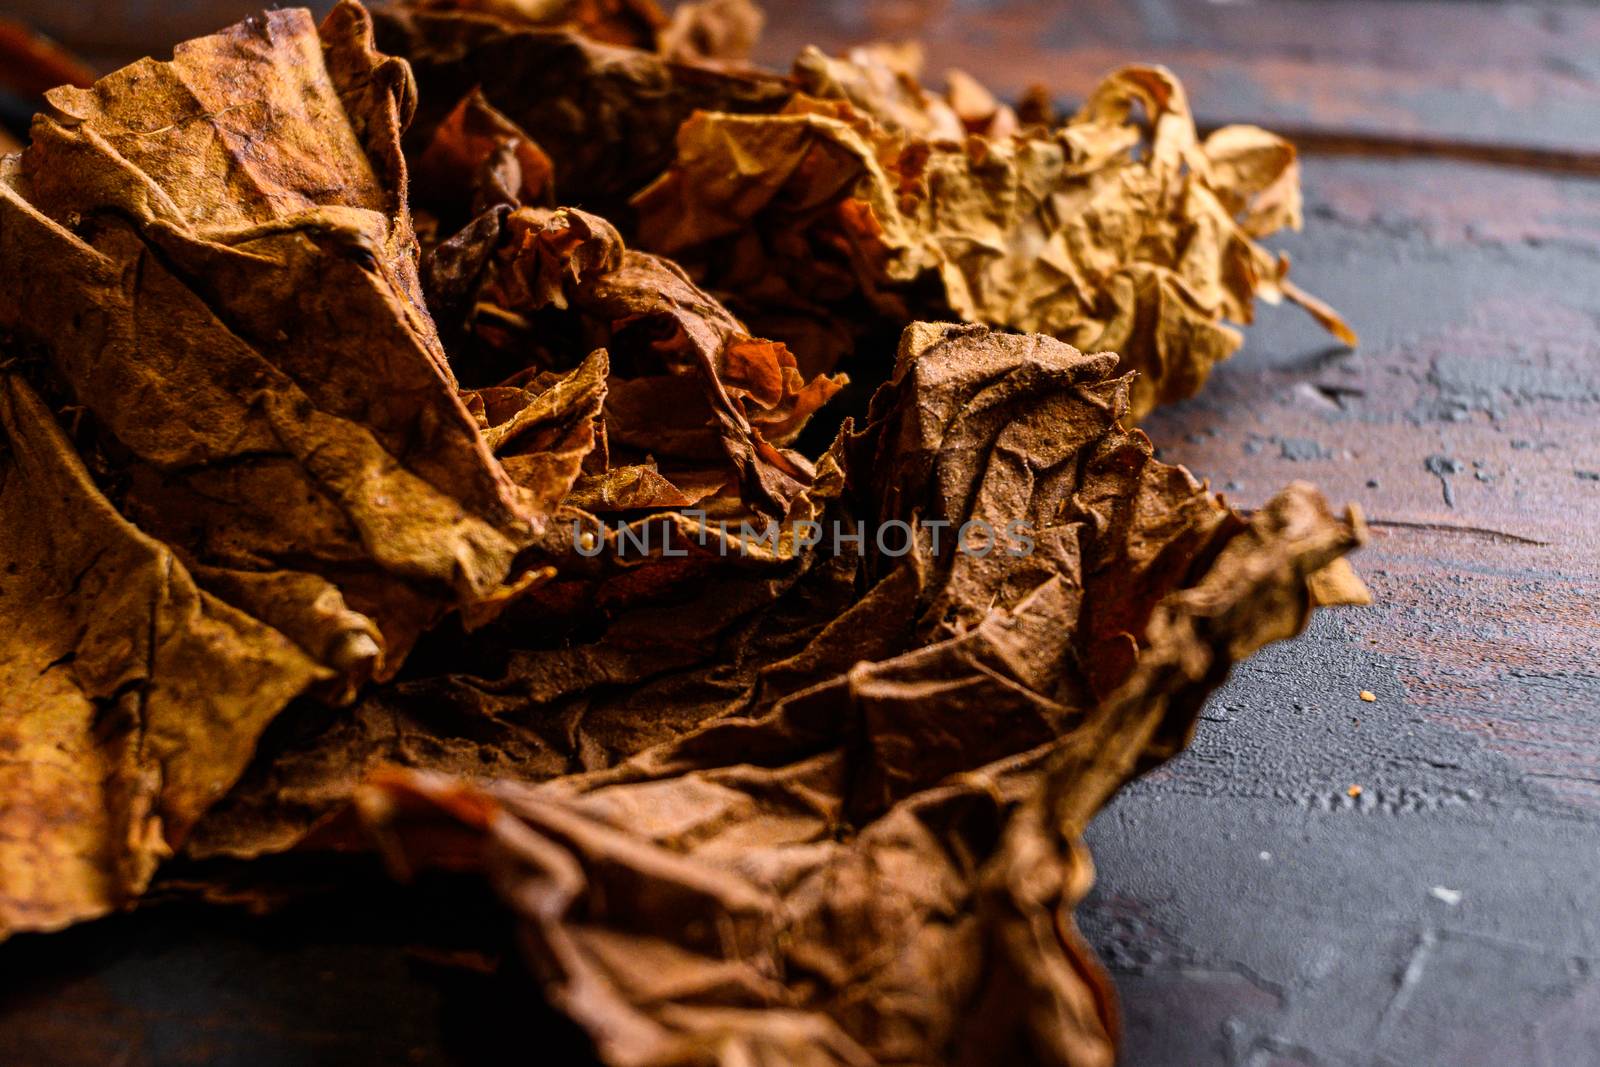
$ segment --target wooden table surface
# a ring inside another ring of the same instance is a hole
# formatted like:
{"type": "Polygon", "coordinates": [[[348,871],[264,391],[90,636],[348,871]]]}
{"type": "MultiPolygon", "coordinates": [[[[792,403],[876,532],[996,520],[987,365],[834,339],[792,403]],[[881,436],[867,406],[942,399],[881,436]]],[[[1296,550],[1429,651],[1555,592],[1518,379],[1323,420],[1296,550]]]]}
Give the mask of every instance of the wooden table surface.
{"type": "MultiPolygon", "coordinates": [[[[1039,80],[1075,100],[1108,68],[1136,58],[1170,64],[1208,121],[1253,121],[1295,134],[1303,150],[1308,231],[1267,242],[1293,256],[1296,280],[1343,310],[1364,338],[1358,352],[1334,347],[1295,310],[1268,308],[1200,398],[1153,415],[1146,426],[1166,458],[1184,463],[1247,507],[1298,477],[1365,508],[1374,538],[1356,562],[1378,599],[1373,608],[1321,612],[1307,635],[1251,659],[1213,700],[1191,751],[1121,795],[1090,830],[1100,880],[1080,919],[1118,981],[1127,1022],[1126,1062],[1137,1066],[1600,1065],[1600,312],[1600,8],[1342,0],[1262,3],[835,0],[773,5],[763,59],[782,64],[806,41],[832,48],[882,34],[924,39],[933,76],[957,64],[1007,94],[1039,80]]],[[[225,912],[160,909],[0,948],[0,1064],[476,1063],[518,1026],[527,1063],[566,1063],[572,1041],[529,1039],[555,1024],[507,994],[516,977],[465,971],[392,943],[395,923],[437,924],[442,903],[371,884],[264,922],[225,912]]],[[[449,916],[469,945],[493,916],[449,916]]]]}

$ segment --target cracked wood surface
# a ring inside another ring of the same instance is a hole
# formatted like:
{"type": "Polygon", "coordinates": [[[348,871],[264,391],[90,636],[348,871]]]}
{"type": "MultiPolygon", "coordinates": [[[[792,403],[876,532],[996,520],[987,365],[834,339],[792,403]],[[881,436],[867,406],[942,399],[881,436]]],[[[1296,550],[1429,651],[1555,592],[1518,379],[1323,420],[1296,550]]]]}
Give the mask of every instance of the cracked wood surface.
{"type": "Polygon", "coordinates": [[[1364,0],[1276,0],[1266,3],[1207,3],[1194,0],[865,0],[823,0],[813,3],[772,4],[759,58],[781,65],[807,42],[835,50],[871,37],[922,40],[933,80],[950,67],[964,68],[1002,95],[1016,96],[1031,83],[1042,83],[1065,99],[1082,99],[1104,71],[1126,62],[1161,62],[1179,73],[1201,118],[1261,123],[1281,133],[1335,146],[1369,143],[1464,151],[1475,147],[1552,156],[1569,151],[1582,157],[1600,151],[1600,127],[1592,117],[1600,107],[1600,22],[1586,6],[1472,4],[1433,0],[1399,3],[1364,0]]]}
{"type": "MultiPolygon", "coordinates": [[[[1138,57],[1173,64],[1204,115],[1303,131],[1308,233],[1273,242],[1294,257],[1297,280],[1350,314],[1365,343],[1355,354],[1333,348],[1293,311],[1265,309],[1240,355],[1217,369],[1205,394],[1146,421],[1166,460],[1183,462],[1248,507],[1293,477],[1317,481],[1333,500],[1358,500],[1372,518],[1373,544],[1355,560],[1379,601],[1370,609],[1320,613],[1307,635],[1252,658],[1214,698],[1191,751],[1123,794],[1090,831],[1100,882],[1080,916],[1121,989],[1129,1065],[1559,1065],[1600,1063],[1600,548],[1600,182],[1587,162],[1600,154],[1600,9],[1295,0],[1264,5],[1050,3],[1045,0],[836,3],[773,6],[765,57],[781,61],[804,38],[835,46],[879,32],[927,39],[932,73],[956,63],[1008,93],[1041,78],[1070,99],[1115,62],[1138,57]]],[[[477,1062],[516,977],[457,968],[386,939],[384,923],[437,916],[374,883],[372,898],[319,900],[280,922],[162,908],[0,951],[0,1062],[38,1064],[256,1063],[477,1062]]],[[[202,28],[143,25],[140,47],[202,28]]],[[[571,1046],[557,1033],[546,1050],[557,1063],[571,1046]]]]}
{"type": "Polygon", "coordinates": [[[1600,718],[1600,608],[1600,433],[1600,183],[1530,170],[1449,162],[1311,157],[1305,161],[1309,234],[1282,242],[1307,283],[1351,313],[1365,344],[1356,354],[1332,349],[1283,315],[1268,316],[1197,400],[1154,414],[1145,425],[1169,459],[1185,463],[1248,506],[1285,478],[1309,477],[1336,499],[1358,499],[1372,517],[1373,541],[1356,562],[1378,601],[1372,608],[1322,616],[1301,640],[1251,660],[1217,696],[1190,752],[1128,790],[1090,832],[1101,882],[1084,913],[1085,928],[1115,970],[1129,1024],[1126,1062],[1139,1065],[1228,1064],[1560,1065],[1600,1063],[1600,718]]]}

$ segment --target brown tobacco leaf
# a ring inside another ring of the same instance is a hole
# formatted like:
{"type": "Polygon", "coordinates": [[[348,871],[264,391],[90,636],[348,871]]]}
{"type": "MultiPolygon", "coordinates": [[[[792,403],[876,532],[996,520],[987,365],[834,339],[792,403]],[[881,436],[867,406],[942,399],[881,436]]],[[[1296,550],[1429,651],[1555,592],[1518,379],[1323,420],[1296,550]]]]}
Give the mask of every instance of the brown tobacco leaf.
{"type": "Polygon", "coordinates": [[[171,551],[124,520],[98,490],[45,406],[15,374],[0,374],[0,561],[0,608],[7,622],[0,634],[0,939],[18,931],[55,929],[127,905],[146,887],[157,863],[181,844],[200,814],[225,792],[243,770],[266,723],[294,696],[330,674],[286,638],[200,589],[171,551]]]}
{"type": "Polygon", "coordinates": [[[677,61],[744,60],[750,56],[764,23],[764,14],[751,0],[690,0],[676,5],[669,19],[655,0],[411,0],[410,7],[429,12],[455,12],[491,16],[521,27],[571,32],[601,43],[650,50],[677,61]]]}
{"type": "Polygon", "coordinates": [[[407,140],[408,151],[420,151],[456,104],[475,90],[526,133],[554,160],[556,199],[621,221],[628,198],[658,175],[674,159],[674,139],[680,124],[699,108],[731,112],[769,112],[779,109],[793,92],[788,80],[774,75],[669,60],[645,50],[612,48],[578,35],[470,13],[428,10],[406,5],[382,5],[373,10],[379,48],[409,60],[420,88],[419,113],[407,140]]]}
{"type": "Polygon", "coordinates": [[[1131,415],[1197,392],[1213,364],[1233,353],[1242,339],[1228,323],[1250,323],[1254,298],[1297,300],[1347,344],[1356,338],[1333,312],[1286,282],[1288,263],[1255,243],[1256,237],[1300,222],[1298,172],[1292,146],[1262,129],[1234,126],[1199,139],[1182,87],[1161,67],[1128,67],[1110,76],[1065,126],[989,137],[966,133],[977,126],[1005,133],[1016,119],[960,78],[948,104],[923,91],[879,49],[832,61],[811,49],[796,64],[796,79],[805,90],[775,115],[698,112],[679,129],[677,158],[665,175],[635,198],[640,245],[684,261],[696,278],[762,330],[788,337],[809,372],[829,370],[847,354],[853,318],[953,317],[1015,330],[1050,334],[1087,349],[1119,351],[1125,369],[1136,370],[1131,415]],[[844,328],[795,336],[772,324],[845,318],[844,328]]]}
{"type": "Polygon", "coordinates": [[[806,93],[818,98],[843,99],[890,130],[931,141],[960,140],[968,133],[988,134],[993,123],[1015,127],[1014,114],[1008,121],[1003,117],[1008,111],[974,79],[957,70],[949,73],[950,90],[943,98],[920,85],[924,59],[920,45],[913,43],[878,43],[854,47],[842,58],[831,58],[810,47],[796,61],[796,80],[806,93]]]}
{"type": "Polygon", "coordinates": [[[553,163],[530,137],[491,105],[475,89],[434,129],[431,141],[417,158],[412,190],[412,205],[425,204],[434,210],[467,207],[467,214],[454,221],[453,229],[497,205],[540,204],[549,198],[553,176],[553,163]]]}
{"type": "Polygon", "coordinates": [[[601,43],[642,48],[653,48],[659,32],[667,26],[669,20],[655,0],[412,0],[411,6],[426,12],[452,12],[489,16],[523,26],[576,33],[601,43]]]}
{"type": "Polygon", "coordinates": [[[469,408],[483,413],[485,440],[512,478],[529,492],[540,513],[553,514],[569,495],[595,450],[605,396],[609,363],[604,349],[595,351],[571,374],[531,373],[497,386],[467,394],[469,408]]]}
{"type": "Polygon", "coordinates": [[[592,513],[604,514],[662,508],[680,509],[693,507],[718,494],[727,487],[728,478],[725,472],[719,470],[697,471],[673,471],[670,480],[652,459],[644,462],[611,468],[601,473],[579,478],[564,503],[592,513]]]}
{"type": "Polygon", "coordinates": [[[670,23],[657,36],[657,50],[670,59],[682,62],[699,61],[721,61],[741,63],[749,59],[757,44],[765,23],[764,13],[753,0],[691,0],[677,6],[673,11],[670,23]]]}
{"type": "MultiPolygon", "coordinates": [[[[819,377],[807,383],[785,345],[750,336],[739,322],[667,260],[625,249],[617,230],[600,218],[574,209],[522,208],[483,216],[430,255],[426,271],[430,298],[446,323],[463,314],[457,363],[486,360],[491,368],[523,374],[561,357],[543,347],[553,338],[578,337],[582,346],[608,349],[611,375],[605,391],[604,426],[609,445],[700,470],[721,459],[750,508],[779,516],[813,477],[811,463],[787,448],[813,413],[843,386],[843,378],[819,377]]],[[[487,435],[494,447],[502,430],[493,426],[487,435]]]]}
{"type": "Polygon", "coordinates": [[[1205,698],[1237,659],[1304,626],[1313,605],[1360,601],[1366,590],[1342,559],[1364,532],[1298,483],[1246,519],[1118,420],[1197,387],[1258,296],[1304,298],[1253,238],[1299,220],[1293,151],[1261,130],[1230,128],[1199,142],[1177,84],[1153,68],[1120,72],[1061,130],[1030,127],[968,77],[937,97],[918,85],[914,52],[875,47],[838,62],[808,53],[792,81],[724,68],[756,32],[747,2],[704,0],[667,24],[649,0],[447,0],[388,12],[382,37],[418,63],[427,107],[409,139],[427,255],[420,255],[401,140],[415,103],[409,68],[376,52],[366,13],[347,2],[317,31],[304,13],[276,11],[51,100],[24,155],[0,164],[0,325],[19,358],[0,386],[0,600],[39,605],[0,639],[0,931],[55,927],[129,903],[173,849],[200,859],[346,847],[359,821],[402,872],[429,863],[483,871],[512,910],[549,999],[590,1034],[607,1064],[1109,1064],[1117,1036],[1112,991],[1069,917],[1091,882],[1083,827],[1119,785],[1183,747],[1205,698]],[[801,428],[844,383],[829,373],[850,346],[887,330],[901,342],[861,425],[848,421],[815,463],[796,448],[801,428]],[[644,240],[685,252],[696,273],[626,244],[629,199],[644,240]],[[992,332],[984,322],[1124,349],[1090,356],[1052,337],[992,332]],[[923,310],[979,323],[900,326],[923,310]]]}
{"type": "Polygon", "coordinates": [[[609,768],[533,785],[524,780],[474,785],[418,771],[383,773],[357,797],[359,810],[401,874],[431,864],[483,871],[522,923],[523,943],[552,1003],[590,1033],[605,1064],[1110,1064],[1114,1056],[1115,1009],[1109,984],[1067,916],[1092,881],[1080,835],[1089,818],[1126,779],[1177,752],[1230,663],[1303,627],[1313,603],[1309,583],[1364,537],[1358,516],[1337,520],[1309,486],[1291,486],[1246,522],[1176,468],[1157,463],[1144,435],[1119,427],[1129,387],[1109,356],[1086,356],[1049,338],[991,335],[982,327],[915,325],[906,332],[894,375],[874,399],[869,425],[840,441],[848,481],[833,516],[876,523],[917,520],[912,552],[814,550],[859,575],[866,594],[696,728],[609,768]],[[952,530],[936,549],[937,522],[996,518],[1023,515],[1034,523],[1032,553],[957,554],[952,530]]]}
{"type": "MultiPolygon", "coordinates": [[[[794,687],[821,669],[809,644],[848,610],[857,597],[854,561],[798,550],[789,542],[770,552],[759,543],[723,554],[714,533],[698,539],[697,526],[682,515],[667,515],[688,558],[617,553],[614,529],[593,558],[560,557],[559,576],[510,608],[494,625],[463,639],[435,633],[423,647],[439,671],[369,690],[352,710],[337,713],[305,701],[286,712],[264,738],[253,766],[227,798],[209,812],[187,844],[191,857],[249,857],[292,848],[339,815],[364,777],[385,765],[413,766],[475,779],[543,780],[579,769],[603,768],[725,712],[752,686],[794,687]]],[[[835,650],[831,670],[843,670],[858,657],[889,648],[898,629],[852,636],[835,650]]],[[[820,507],[838,495],[838,481],[825,476],[791,511],[796,520],[819,517],[820,507]]],[[[593,526],[593,517],[572,514],[572,519],[593,526]]]]}
{"type": "Polygon", "coordinates": [[[341,3],[319,32],[304,11],[274,11],[176,48],[172,62],[140,61],[85,90],[55,89],[27,150],[0,170],[0,268],[11,281],[0,291],[0,322],[34,358],[36,379],[75,411],[80,441],[118,508],[147,533],[169,544],[202,586],[286,635],[341,676],[347,694],[366,677],[392,675],[417,636],[447,611],[497,602],[514,556],[539,521],[530,499],[495,462],[460,396],[421,296],[398,136],[412,109],[413,88],[406,66],[373,52],[367,14],[357,5],[341,3]]]}

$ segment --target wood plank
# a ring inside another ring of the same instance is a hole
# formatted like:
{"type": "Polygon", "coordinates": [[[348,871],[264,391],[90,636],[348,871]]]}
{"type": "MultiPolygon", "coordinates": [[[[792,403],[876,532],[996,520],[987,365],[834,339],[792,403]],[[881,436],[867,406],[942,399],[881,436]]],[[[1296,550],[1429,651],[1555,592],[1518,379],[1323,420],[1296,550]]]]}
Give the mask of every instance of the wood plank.
{"type": "Polygon", "coordinates": [[[1593,878],[1600,835],[1600,480],[1591,479],[1600,457],[1600,183],[1461,163],[1311,158],[1306,163],[1309,232],[1274,242],[1294,254],[1299,280],[1347,311],[1366,342],[1357,354],[1331,348],[1288,309],[1265,312],[1240,356],[1218,368],[1202,397],[1152,415],[1146,426],[1168,457],[1188,464],[1247,506],[1296,476],[1318,483],[1336,500],[1358,500],[1374,520],[1373,543],[1354,561],[1378,597],[1373,608],[1322,613],[1306,636],[1248,661],[1213,699],[1191,751],[1122,795],[1090,831],[1101,883],[1081,916],[1092,941],[1113,966],[1129,1020],[1127,1061],[1147,1067],[1236,1064],[1404,1063],[1409,1064],[1600,1063],[1600,887],[1593,878]]]}
{"type": "MultiPolygon", "coordinates": [[[[347,865],[290,865],[298,899],[285,910],[260,916],[241,909],[166,903],[51,934],[21,935],[0,947],[0,1062],[10,1067],[168,1067],[176,1065],[339,1065],[343,1067],[425,1067],[498,1062],[508,1048],[527,1047],[533,1034],[546,1063],[587,1063],[585,1044],[571,1023],[545,1008],[514,950],[509,918],[484,884],[432,878],[402,887],[370,860],[347,865]]],[[[264,870],[284,872],[269,860],[264,870]]]]}
{"type": "MultiPolygon", "coordinates": [[[[978,73],[997,91],[1012,96],[1036,82],[1069,101],[1083,98],[1102,74],[1125,62],[1161,62],[1173,68],[1187,83],[1198,114],[1212,122],[1249,121],[1312,138],[1336,133],[1388,143],[1429,140],[1448,146],[1510,146],[1533,152],[1585,157],[1600,150],[1600,9],[1584,6],[1457,3],[1450,0],[1273,0],[1219,4],[1206,0],[918,0],[822,0],[810,3],[768,4],[768,28],[757,58],[783,69],[806,43],[837,51],[870,38],[923,40],[935,82],[952,66],[978,73]]],[[[261,8],[252,0],[97,0],[68,4],[45,0],[10,0],[7,14],[43,30],[105,68],[145,54],[166,55],[177,40],[210,32],[261,8]]],[[[314,0],[309,7],[325,11],[329,0],[314,0]]]]}
{"type": "Polygon", "coordinates": [[[923,40],[933,82],[952,66],[977,74],[999,93],[1014,97],[1030,84],[1042,84],[1065,100],[1081,100],[1104,73],[1126,62],[1159,62],[1183,78],[1198,114],[1216,122],[1252,122],[1289,131],[1358,133],[1381,140],[1427,137],[1472,145],[1494,144],[1576,153],[1600,152],[1600,9],[1452,3],[1445,0],[1387,3],[1370,0],[1275,0],[1265,3],[1211,3],[1204,0],[1153,0],[1131,5],[1110,0],[951,0],[943,3],[866,0],[856,3],[771,5],[761,59],[782,66],[807,42],[835,51],[869,38],[923,40]]]}
{"type": "Polygon", "coordinates": [[[1350,624],[1384,646],[1407,661],[1419,711],[1457,721],[1574,801],[1600,804],[1600,721],[1591,714],[1600,686],[1593,652],[1600,644],[1600,341],[1600,183],[1453,164],[1310,160],[1306,172],[1312,231],[1281,243],[1301,262],[1300,280],[1347,311],[1367,342],[1356,354],[1326,348],[1309,328],[1277,310],[1250,335],[1245,353],[1219,369],[1201,398],[1153,415],[1147,425],[1166,457],[1190,465],[1243,505],[1256,504],[1274,487],[1296,477],[1315,481],[1333,498],[1361,501],[1376,532],[1364,562],[1389,596],[1350,624]]]}

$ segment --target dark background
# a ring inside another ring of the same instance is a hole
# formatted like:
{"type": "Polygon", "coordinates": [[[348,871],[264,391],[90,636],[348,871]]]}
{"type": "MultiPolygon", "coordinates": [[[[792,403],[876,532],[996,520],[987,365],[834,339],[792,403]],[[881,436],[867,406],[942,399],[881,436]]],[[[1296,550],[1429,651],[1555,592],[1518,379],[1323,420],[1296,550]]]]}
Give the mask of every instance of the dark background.
{"type": "MultiPolygon", "coordinates": [[[[1297,477],[1367,510],[1374,540],[1355,562],[1378,598],[1373,608],[1320,613],[1308,634],[1249,661],[1213,700],[1191,751],[1122,794],[1090,831],[1100,884],[1079,915],[1123,993],[1129,1063],[1140,1067],[1386,1065],[1600,1065],[1600,331],[1600,9],[1590,5],[1285,0],[1273,3],[793,0],[772,8],[762,60],[783,66],[804,42],[833,48],[874,36],[923,38],[933,83],[956,64],[1009,95],[1038,80],[1070,103],[1119,62],[1154,59],[1174,67],[1207,122],[1254,121],[1292,135],[1303,149],[1308,229],[1267,242],[1293,256],[1296,280],[1344,310],[1364,340],[1355,353],[1334,346],[1297,312],[1269,308],[1200,398],[1154,414],[1145,427],[1164,450],[1248,507],[1297,477]]],[[[0,947],[0,1064],[478,1063],[515,1035],[528,1062],[564,1062],[564,1030],[524,995],[521,975],[458,966],[497,931],[491,904],[465,916],[442,896],[394,891],[374,870],[355,871],[348,891],[263,923],[226,910],[158,909],[0,947]],[[460,949],[398,945],[420,929],[444,929],[460,949]]],[[[252,4],[8,0],[0,15],[31,19],[102,66],[216,27],[252,4]]]]}

